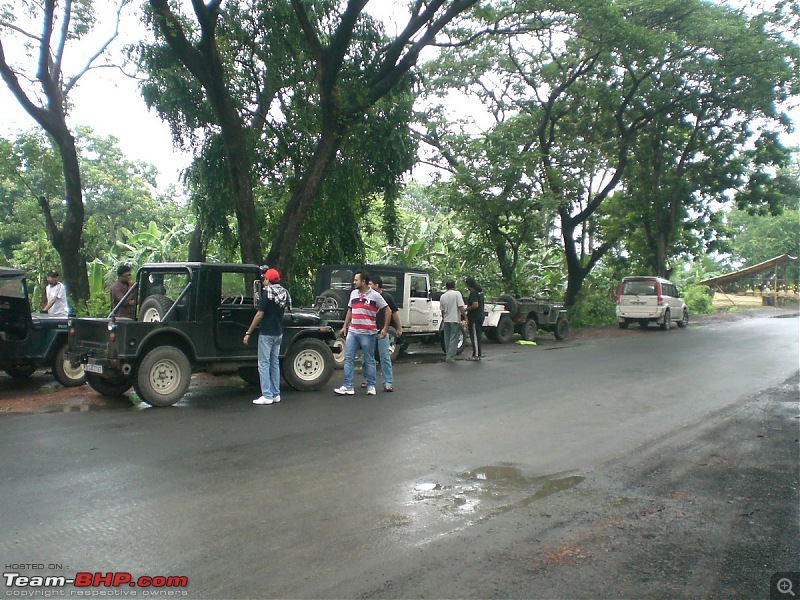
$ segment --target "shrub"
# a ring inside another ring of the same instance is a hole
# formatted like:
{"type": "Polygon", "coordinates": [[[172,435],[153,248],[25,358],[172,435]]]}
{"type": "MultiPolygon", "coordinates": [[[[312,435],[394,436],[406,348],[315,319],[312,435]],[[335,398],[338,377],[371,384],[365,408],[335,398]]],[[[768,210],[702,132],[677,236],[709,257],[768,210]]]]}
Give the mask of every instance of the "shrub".
{"type": "Polygon", "coordinates": [[[686,288],[683,295],[690,314],[708,314],[714,312],[713,305],[713,298],[711,289],[707,286],[703,285],[691,285],[686,288]]]}
{"type": "Polygon", "coordinates": [[[579,293],[576,303],[567,311],[571,327],[578,328],[611,325],[616,323],[615,304],[606,290],[592,289],[583,288],[579,293]]]}

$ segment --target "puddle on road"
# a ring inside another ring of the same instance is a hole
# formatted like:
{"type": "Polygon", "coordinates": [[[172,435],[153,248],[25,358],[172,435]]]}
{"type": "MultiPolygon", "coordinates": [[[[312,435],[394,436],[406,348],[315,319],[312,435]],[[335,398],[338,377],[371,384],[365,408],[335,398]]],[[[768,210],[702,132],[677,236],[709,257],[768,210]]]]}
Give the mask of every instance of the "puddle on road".
{"type": "Polygon", "coordinates": [[[479,521],[513,509],[526,506],[536,501],[573,488],[584,481],[584,477],[561,473],[542,476],[525,476],[519,468],[509,464],[475,467],[457,475],[452,482],[434,481],[424,481],[413,484],[406,506],[417,508],[420,516],[427,510],[434,509],[440,517],[454,517],[470,515],[473,520],[479,521]]]}

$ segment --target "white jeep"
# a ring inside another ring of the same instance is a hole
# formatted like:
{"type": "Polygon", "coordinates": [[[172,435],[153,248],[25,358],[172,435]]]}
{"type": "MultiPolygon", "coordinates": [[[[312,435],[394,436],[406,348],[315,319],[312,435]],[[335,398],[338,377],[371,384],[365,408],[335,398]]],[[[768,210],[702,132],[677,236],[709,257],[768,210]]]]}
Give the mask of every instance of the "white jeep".
{"type": "MultiPolygon", "coordinates": [[[[323,320],[338,331],[337,324],[343,322],[356,270],[365,270],[372,276],[379,275],[382,279],[384,292],[390,293],[396,304],[403,332],[398,339],[394,327],[389,327],[390,345],[393,361],[413,342],[439,342],[444,350],[442,331],[442,318],[439,300],[441,293],[432,290],[430,275],[426,271],[397,265],[323,265],[318,268],[314,290],[316,300],[315,309],[325,316],[323,320]]],[[[499,325],[501,315],[509,313],[502,304],[486,303],[484,327],[491,331],[499,325]]],[[[462,329],[457,352],[462,353],[467,337],[466,332],[462,329]]],[[[344,352],[335,354],[337,362],[343,362],[344,352]]],[[[344,339],[338,341],[343,348],[344,339]]]]}

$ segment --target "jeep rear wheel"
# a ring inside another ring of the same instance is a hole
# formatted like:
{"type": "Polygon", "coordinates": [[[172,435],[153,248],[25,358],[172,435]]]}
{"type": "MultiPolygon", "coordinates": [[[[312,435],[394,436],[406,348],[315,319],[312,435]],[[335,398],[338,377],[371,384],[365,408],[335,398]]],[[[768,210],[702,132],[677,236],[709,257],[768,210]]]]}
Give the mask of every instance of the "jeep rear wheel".
{"type": "Polygon", "coordinates": [[[669,331],[670,329],[671,315],[669,310],[666,310],[663,320],[659,325],[660,329],[664,331],[669,331]]]}
{"type": "Polygon", "coordinates": [[[169,298],[163,295],[152,295],[143,300],[138,316],[138,321],[143,322],[161,322],[168,311],[172,307],[173,301],[169,298]]]}
{"type": "Polygon", "coordinates": [[[339,350],[333,353],[334,367],[335,369],[339,370],[343,369],[345,356],[345,339],[338,331],[336,334],[336,340],[332,344],[332,350],[339,350]]]}
{"type": "Polygon", "coordinates": [[[258,367],[242,367],[238,369],[237,373],[242,380],[246,383],[250,385],[260,385],[260,377],[258,367]]]}
{"type": "Polygon", "coordinates": [[[323,341],[313,338],[305,338],[297,341],[290,347],[282,361],[282,374],[287,383],[293,388],[299,391],[308,391],[317,390],[327,383],[332,375],[334,367],[333,355],[329,347],[323,341]]]}
{"type": "Polygon", "coordinates": [[[14,379],[21,380],[29,379],[37,369],[36,365],[26,364],[21,364],[17,365],[11,366],[4,369],[7,374],[14,379]]]}
{"type": "Polygon", "coordinates": [[[93,373],[86,373],[87,384],[95,391],[104,396],[113,397],[121,396],[131,388],[132,384],[131,380],[127,377],[121,375],[113,378],[105,378],[93,373]]]}
{"type": "Polygon", "coordinates": [[[86,382],[86,377],[82,363],[78,363],[74,368],[70,361],[65,359],[65,354],[68,347],[66,343],[59,348],[55,355],[52,368],[55,379],[62,385],[66,387],[70,387],[82,385],[86,382]]]}
{"type": "Polygon", "coordinates": [[[496,341],[499,343],[509,343],[513,341],[514,331],[514,326],[511,318],[507,315],[503,315],[500,319],[496,328],[496,341]]]}
{"type": "Polygon", "coordinates": [[[146,403],[156,407],[164,407],[173,405],[182,398],[189,386],[191,377],[191,365],[185,354],[177,348],[172,346],[161,346],[153,349],[146,354],[139,365],[134,386],[137,393],[146,403]]]}

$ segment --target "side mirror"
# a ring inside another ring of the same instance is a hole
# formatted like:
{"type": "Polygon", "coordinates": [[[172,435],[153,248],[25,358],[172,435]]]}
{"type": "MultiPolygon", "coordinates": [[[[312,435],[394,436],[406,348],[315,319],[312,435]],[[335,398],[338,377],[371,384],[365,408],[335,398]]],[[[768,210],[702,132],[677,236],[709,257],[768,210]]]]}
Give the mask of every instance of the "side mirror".
{"type": "Polygon", "coordinates": [[[261,280],[254,280],[253,285],[253,305],[257,308],[261,292],[261,280]]]}

